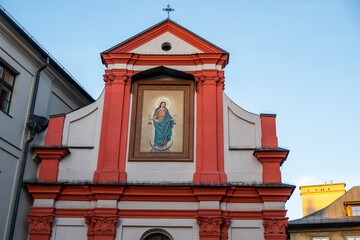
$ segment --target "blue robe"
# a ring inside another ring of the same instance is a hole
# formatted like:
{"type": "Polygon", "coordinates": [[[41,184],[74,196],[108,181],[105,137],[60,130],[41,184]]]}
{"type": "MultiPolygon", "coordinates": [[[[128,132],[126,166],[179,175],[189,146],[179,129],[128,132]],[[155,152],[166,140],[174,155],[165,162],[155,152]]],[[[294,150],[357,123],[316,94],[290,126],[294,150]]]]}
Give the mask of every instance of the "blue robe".
{"type": "MultiPolygon", "coordinates": [[[[172,134],[172,129],[174,125],[174,121],[171,121],[173,118],[170,114],[168,110],[165,107],[166,115],[165,113],[165,117],[163,120],[159,120],[153,119],[153,124],[155,128],[154,144],[154,148],[163,145],[166,141],[167,143],[171,140],[172,134]]],[[[153,115],[153,117],[159,112],[160,108],[156,109],[153,115]]]]}

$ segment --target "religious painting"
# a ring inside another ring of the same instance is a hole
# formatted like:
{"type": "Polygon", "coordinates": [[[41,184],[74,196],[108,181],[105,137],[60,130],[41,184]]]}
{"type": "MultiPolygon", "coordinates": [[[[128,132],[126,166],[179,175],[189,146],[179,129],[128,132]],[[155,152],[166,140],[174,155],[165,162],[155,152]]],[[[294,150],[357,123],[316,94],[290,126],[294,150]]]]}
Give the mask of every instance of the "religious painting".
{"type": "Polygon", "coordinates": [[[193,157],[193,98],[193,82],[188,80],[176,81],[177,80],[167,81],[162,79],[161,81],[152,80],[150,81],[139,81],[135,83],[134,87],[132,115],[129,152],[129,161],[192,161],[193,157]]]}

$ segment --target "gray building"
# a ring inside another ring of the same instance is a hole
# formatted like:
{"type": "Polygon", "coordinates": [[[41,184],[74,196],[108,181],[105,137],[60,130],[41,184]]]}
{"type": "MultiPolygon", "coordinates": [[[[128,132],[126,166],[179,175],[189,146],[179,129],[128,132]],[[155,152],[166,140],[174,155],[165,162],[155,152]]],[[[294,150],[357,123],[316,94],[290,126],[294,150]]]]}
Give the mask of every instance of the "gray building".
{"type": "Polygon", "coordinates": [[[14,232],[13,239],[27,239],[28,225],[26,221],[26,216],[33,201],[27,195],[26,191],[20,191],[21,179],[35,179],[39,163],[31,149],[35,145],[43,144],[48,119],[50,115],[67,113],[93,102],[94,100],[74,79],[13,17],[0,6],[0,139],[0,188],[1,192],[0,203],[0,239],[8,239],[12,232],[14,232]],[[18,212],[14,219],[14,210],[18,212]]]}

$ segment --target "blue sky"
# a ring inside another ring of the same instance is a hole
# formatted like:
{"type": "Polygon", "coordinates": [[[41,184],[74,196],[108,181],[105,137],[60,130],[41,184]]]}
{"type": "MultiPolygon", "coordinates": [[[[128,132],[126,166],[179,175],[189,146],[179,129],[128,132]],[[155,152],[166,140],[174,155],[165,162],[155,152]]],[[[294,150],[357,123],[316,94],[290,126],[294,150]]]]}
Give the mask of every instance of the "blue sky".
{"type": "MultiPolygon", "coordinates": [[[[99,53],[151,26],[163,20],[167,15],[161,11],[168,3],[177,10],[171,14],[173,20],[211,42],[230,52],[230,64],[225,68],[226,86],[225,92],[231,99],[246,110],[256,113],[276,113],[279,145],[290,150],[289,156],[282,168],[283,181],[294,185],[322,184],[329,181],[347,183],[347,189],[360,184],[360,158],[357,154],[360,149],[360,96],[360,0],[279,0],[275,1],[255,0],[237,0],[217,1],[213,0],[183,1],[144,0],[130,1],[111,0],[89,1],[2,0],[1,4],[54,56],[66,67],[94,98],[98,97],[104,86],[102,78],[104,67],[101,62],[99,53]]],[[[287,204],[289,219],[302,217],[300,197],[298,187],[287,204]]]]}

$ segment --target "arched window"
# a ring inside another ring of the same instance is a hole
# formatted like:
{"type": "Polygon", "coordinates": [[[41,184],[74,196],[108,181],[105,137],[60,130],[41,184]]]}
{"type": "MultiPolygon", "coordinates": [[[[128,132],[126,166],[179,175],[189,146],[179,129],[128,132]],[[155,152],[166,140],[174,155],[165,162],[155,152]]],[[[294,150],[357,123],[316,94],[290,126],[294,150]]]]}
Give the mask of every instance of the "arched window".
{"type": "Polygon", "coordinates": [[[141,238],[141,240],[173,240],[173,239],[170,234],[166,231],[162,229],[152,229],[147,231],[146,231],[141,238]]]}

